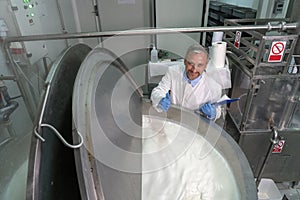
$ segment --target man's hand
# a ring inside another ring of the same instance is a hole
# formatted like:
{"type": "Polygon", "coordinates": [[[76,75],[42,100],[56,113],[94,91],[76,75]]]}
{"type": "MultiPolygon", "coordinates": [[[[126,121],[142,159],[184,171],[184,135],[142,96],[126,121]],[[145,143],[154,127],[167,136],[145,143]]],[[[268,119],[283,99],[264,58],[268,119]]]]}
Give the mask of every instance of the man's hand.
{"type": "Polygon", "coordinates": [[[210,103],[207,103],[205,104],[201,107],[199,109],[208,119],[212,120],[216,118],[216,106],[210,103]]]}
{"type": "Polygon", "coordinates": [[[160,102],[159,103],[160,108],[164,111],[166,111],[164,112],[168,111],[168,108],[169,110],[171,104],[170,99],[170,95],[171,94],[167,93],[165,98],[162,98],[160,102]]]}

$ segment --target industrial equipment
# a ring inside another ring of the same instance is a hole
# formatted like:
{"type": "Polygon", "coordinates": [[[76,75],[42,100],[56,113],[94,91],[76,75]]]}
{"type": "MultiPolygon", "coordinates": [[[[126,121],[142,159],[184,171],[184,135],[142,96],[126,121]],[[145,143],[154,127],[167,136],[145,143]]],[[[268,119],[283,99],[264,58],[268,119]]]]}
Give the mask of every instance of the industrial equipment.
{"type": "MultiPolygon", "coordinates": [[[[192,113],[174,107],[169,115],[163,117],[150,112],[149,103],[142,102],[141,93],[122,61],[109,51],[98,47],[91,52],[89,47],[82,45],[71,47],[54,63],[46,86],[48,94],[44,94],[48,99],[43,101],[40,106],[41,115],[34,133],[38,138],[33,137],[28,170],[27,198],[32,199],[69,198],[78,199],[86,197],[94,198],[105,197],[109,199],[119,199],[124,197],[129,199],[140,198],[143,185],[141,181],[143,174],[142,139],[142,118],[158,119],[159,123],[171,123],[175,126],[184,127],[197,136],[211,136],[206,138],[215,151],[224,158],[226,165],[231,171],[238,187],[239,195],[246,198],[256,198],[256,189],[253,176],[248,163],[243,153],[225,131],[192,113]],[[38,126],[41,122],[53,125],[60,132],[62,137],[70,143],[72,131],[75,145],[79,141],[78,134],[83,134],[85,146],[75,150],[76,154],[74,159],[72,150],[65,147],[63,143],[53,134],[53,130],[38,126]],[[70,104],[73,91],[73,128],[70,104]],[[198,122],[197,129],[192,126],[191,122],[198,122]],[[72,72],[66,79],[65,71],[72,72]],[[70,190],[65,190],[64,185],[68,185],[70,190]],[[78,177],[78,185],[75,179],[76,173],[78,177]],[[75,76],[77,76],[74,87],[72,92],[75,76]],[[116,149],[122,154],[115,154],[116,149]],[[77,172],[74,170],[75,162],[77,172]],[[44,144],[40,139],[45,139],[44,144]],[[186,116],[178,119],[182,115],[186,116]]],[[[283,30],[287,28],[295,29],[295,24],[272,25],[220,27],[201,27],[197,28],[136,30],[125,32],[116,31],[109,32],[47,35],[47,39],[55,39],[95,37],[105,37],[117,34],[125,36],[165,33],[213,31],[232,31],[241,29],[247,31],[255,29],[259,31],[270,30],[283,30]]],[[[6,40],[3,46],[7,49],[11,42],[20,41],[41,40],[46,38],[41,35],[32,37],[13,37],[6,40]]],[[[9,56],[13,69],[15,64],[9,56]]]]}
{"type": "MultiPolygon", "coordinates": [[[[294,70],[294,66],[290,66],[298,36],[282,32],[254,31],[231,31],[225,32],[224,40],[226,41],[230,51],[228,55],[231,64],[232,76],[232,88],[229,93],[233,97],[242,99],[237,103],[230,105],[228,112],[229,116],[227,122],[226,130],[235,138],[245,153],[248,159],[255,176],[259,178],[264,177],[271,178],[275,181],[300,181],[299,167],[300,167],[298,142],[300,138],[299,131],[299,72],[294,70]],[[274,144],[270,146],[271,139],[274,144]]],[[[275,20],[245,20],[225,20],[225,26],[264,25],[268,24],[270,28],[275,24],[280,24],[284,25],[287,22],[279,22],[275,20]]]]}
{"type": "Polygon", "coordinates": [[[219,127],[205,119],[201,118],[193,112],[173,107],[166,115],[157,113],[149,103],[143,101],[139,89],[128,72],[126,67],[119,58],[109,51],[96,46],[89,54],[83,62],[79,71],[74,85],[73,104],[74,134],[79,131],[85,139],[83,147],[76,151],[76,164],[82,198],[87,199],[148,199],[165,198],[178,199],[177,196],[186,199],[192,196],[203,197],[208,193],[217,200],[220,194],[232,199],[257,199],[257,193],[253,175],[249,165],[241,150],[231,137],[219,127]],[[197,193],[190,194],[179,174],[187,174],[186,167],[180,168],[179,166],[189,165],[191,170],[191,163],[182,161],[190,150],[195,148],[200,148],[195,152],[199,157],[191,161],[202,163],[202,165],[194,165],[191,171],[196,175],[204,172],[199,169],[210,166],[211,177],[193,180],[189,185],[191,190],[198,185],[202,185],[197,193]],[[215,189],[211,191],[209,185],[203,185],[207,181],[216,185],[211,186],[215,189]],[[167,180],[170,187],[162,187],[167,180]],[[218,159],[212,159],[210,155],[215,155],[218,159]],[[152,128],[159,130],[151,132],[152,128]],[[160,144],[160,149],[155,149],[160,144]],[[198,141],[203,138],[200,143],[194,141],[198,141]],[[215,172],[213,168],[219,168],[215,172]]]}
{"type": "MultiPolygon", "coordinates": [[[[10,9],[14,21],[16,25],[16,34],[24,36],[33,35],[43,34],[40,18],[46,10],[44,7],[44,3],[34,0],[10,0],[9,7],[9,11],[10,9]]],[[[34,64],[40,59],[48,53],[45,41],[40,41],[36,42],[25,42],[24,44],[26,57],[27,57],[30,64],[34,64]]]]}
{"type": "Polygon", "coordinates": [[[28,174],[26,199],[69,199],[80,199],[79,189],[77,181],[74,157],[73,151],[65,146],[52,129],[45,127],[40,127],[41,124],[48,124],[56,128],[59,132],[62,138],[72,144],[72,118],[71,114],[72,96],[73,87],[76,75],[81,63],[91,48],[83,44],[78,44],[70,47],[60,54],[58,58],[53,64],[47,78],[46,89],[42,95],[43,97],[39,107],[39,113],[37,116],[35,129],[33,131],[33,138],[30,150],[28,164],[28,174]],[[44,140],[44,142],[34,135],[39,134],[44,140]]]}

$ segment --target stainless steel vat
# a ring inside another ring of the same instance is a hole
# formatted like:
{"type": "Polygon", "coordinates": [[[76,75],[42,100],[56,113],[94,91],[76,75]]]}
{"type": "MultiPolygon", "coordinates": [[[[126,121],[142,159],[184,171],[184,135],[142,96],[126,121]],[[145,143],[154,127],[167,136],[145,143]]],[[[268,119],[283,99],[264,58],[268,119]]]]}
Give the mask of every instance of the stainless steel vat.
{"type": "MultiPolygon", "coordinates": [[[[257,199],[257,192],[253,175],[247,160],[239,147],[231,137],[221,128],[214,123],[200,117],[193,112],[179,108],[173,107],[168,111],[167,115],[163,113],[157,113],[151,108],[151,104],[143,100],[138,86],[134,82],[124,63],[111,52],[98,46],[91,51],[82,64],[77,76],[74,86],[73,103],[74,136],[74,142],[78,142],[77,131],[84,136],[84,146],[75,152],[76,156],[76,164],[81,194],[82,199],[131,199],[147,199],[143,192],[147,186],[142,183],[148,172],[160,170],[166,166],[155,165],[151,160],[145,164],[148,155],[143,154],[146,137],[143,133],[143,125],[142,120],[143,116],[159,120],[162,124],[170,122],[179,127],[183,127],[191,131],[193,135],[203,136],[210,145],[212,151],[218,152],[227,163],[232,173],[238,189],[238,196],[242,199],[257,199]]],[[[187,149],[180,149],[168,144],[165,148],[170,149],[171,153],[178,153],[179,157],[187,149]]],[[[179,184],[173,188],[173,192],[183,189],[179,184]]],[[[149,155],[155,162],[155,154],[149,155]]],[[[168,198],[163,196],[163,191],[158,192],[162,192],[161,199],[168,198]]],[[[176,164],[176,159],[170,161],[176,164]]]]}

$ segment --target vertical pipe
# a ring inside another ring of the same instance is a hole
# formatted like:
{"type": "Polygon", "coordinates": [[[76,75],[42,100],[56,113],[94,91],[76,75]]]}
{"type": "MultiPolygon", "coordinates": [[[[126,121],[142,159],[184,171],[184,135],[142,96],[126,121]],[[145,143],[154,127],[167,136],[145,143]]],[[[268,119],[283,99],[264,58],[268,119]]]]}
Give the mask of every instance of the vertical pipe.
{"type": "Polygon", "coordinates": [[[46,57],[43,57],[43,64],[46,76],[48,75],[49,71],[47,65],[46,57]]]}
{"type": "MultiPolygon", "coordinates": [[[[58,11],[60,22],[62,30],[62,33],[67,33],[63,17],[62,10],[60,5],[59,0],[56,0],[56,3],[58,11]]],[[[67,47],[69,46],[68,41],[66,38],[65,41],[66,47],[67,47]]]]}
{"type": "MultiPolygon", "coordinates": [[[[151,27],[153,28],[157,28],[156,15],[156,0],[152,0],[151,3],[152,3],[151,8],[151,27]]],[[[155,45],[157,48],[157,35],[154,34],[151,39],[151,43],[155,45]]]]}
{"type": "MultiPolygon", "coordinates": [[[[204,10],[203,8],[204,14],[202,16],[202,26],[207,26],[208,20],[209,8],[210,0],[205,0],[205,5],[204,10]]],[[[202,40],[201,42],[202,46],[206,46],[206,37],[207,33],[205,32],[203,33],[202,34],[202,40]]]]}
{"type": "MultiPolygon", "coordinates": [[[[95,14],[95,20],[96,30],[97,32],[101,32],[102,31],[101,22],[99,7],[99,5],[97,1],[98,0],[92,0],[94,8],[95,14]]],[[[98,38],[100,37],[97,38],[98,42],[99,43],[103,44],[103,39],[102,37],[98,38]]]]}
{"type": "Polygon", "coordinates": [[[273,150],[274,145],[271,141],[268,148],[268,151],[263,162],[262,167],[261,167],[257,177],[256,180],[256,186],[258,187],[260,182],[262,178],[262,175],[266,166],[267,163],[272,153],[272,148],[273,150]]]}
{"type": "MultiPolygon", "coordinates": [[[[76,0],[71,0],[71,3],[73,11],[75,23],[76,28],[76,32],[79,33],[81,32],[81,28],[80,21],[78,14],[78,10],[76,0]]],[[[83,40],[84,39],[80,38],[78,39],[80,43],[83,43],[83,40]]]]}
{"type": "Polygon", "coordinates": [[[273,127],[271,128],[272,130],[273,135],[272,138],[270,140],[270,145],[269,143],[268,151],[263,162],[262,167],[261,167],[257,177],[256,182],[257,187],[258,187],[260,182],[262,178],[262,175],[265,169],[269,159],[272,153],[272,151],[275,145],[279,142],[279,137],[280,139],[278,132],[277,127],[273,127]]]}

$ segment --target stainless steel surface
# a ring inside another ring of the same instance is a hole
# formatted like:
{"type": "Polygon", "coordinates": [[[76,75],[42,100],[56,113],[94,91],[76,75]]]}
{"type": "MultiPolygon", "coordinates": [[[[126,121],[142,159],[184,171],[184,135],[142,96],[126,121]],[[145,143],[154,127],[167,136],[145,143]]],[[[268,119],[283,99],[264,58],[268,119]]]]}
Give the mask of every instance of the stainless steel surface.
{"type": "Polygon", "coordinates": [[[97,46],[86,58],[82,64],[77,76],[74,86],[73,101],[73,112],[74,126],[76,130],[83,134],[85,140],[84,147],[76,151],[76,166],[79,179],[79,183],[82,199],[141,199],[141,165],[142,161],[141,152],[141,100],[142,94],[134,82],[123,62],[115,55],[106,49],[97,46]]]}
{"type": "MultiPolygon", "coordinates": [[[[55,75],[55,70],[58,70],[54,68],[50,71],[48,78],[47,76],[45,94],[41,105],[41,109],[38,121],[38,123],[34,129],[34,134],[43,142],[45,142],[45,140],[41,135],[43,126],[44,127],[46,127],[52,130],[53,133],[57,135],[58,138],[62,141],[64,145],[70,148],[75,148],[73,149],[79,148],[81,147],[83,143],[83,139],[81,134],[78,131],[77,134],[80,139],[78,143],[79,144],[71,144],[67,142],[59,131],[53,126],[51,124],[43,123],[44,114],[48,99],[49,99],[49,94],[51,89],[52,89],[54,82],[53,80],[55,75]]],[[[61,62],[62,58],[62,57],[56,62],[61,62]]],[[[68,51],[70,50],[65,50],[68,51]]]]}
{"type": "Polygon", "coordinates": [[[19,72],[18,69],[17,65],[13,59],[9,49],[9,44],[11,43],[7,43],[8,45],[5,49],[5,51],[8,57],[11,67],[13,71],[14,77],[15,75],[14,80],[15,80],[17,84],[23,99],[24,99],[24,103],[28,111],[28,113],[32,121],[34,121],[35,116],[36,106],[29,96],[30,93],[26,87],[26,84],[22,81],[22,77],[19,72]]]}
{"type": "MultiPolygon", "coordinates": [[[[32,142],[29,155],[26,199],[80,199],[80,193],[76,174],[74,154],[73,150],[65,146],[55,135],[51,130],[41,127],[40,135],[45,138],[45,142],[41,142],[41,140],[32,135],[32,142]]],[[[81,63],[89,52],[91,48],[83,44],[78,44],[70,47],[61,53],[59,57],[53,64],[47,78],[47,83],[50,87],[44,88],[48,91],[43,91],[42,97],[47,99],[40,102],[38,113],[34,124],[38,127],[41,122],[52,125],[62,134],[63,138],[71,143],[72,139],[72,121],[71,110],[73,86],[79,68],[81,63]]]]}
{"type": "Polygon", "coordinates": [[[258,187],[261,181],[263,174],[264,171],[268,163],[269,159],[272,154],[273,148],[274,150],[275,145],[279,143],[280,138],[277,127],[271,127],[273,135],[272,136],[270,139],[270,144],[267,153],[260,169],[259,170],[258,175],[256,179],[256,183],[257,187],[258,187]]]}
{"type": "MultiPolygon", "coordinates": [[[[270,178],[277,182],[293,182],[291,181],[299,182],[300,178],[300,174],[299,170],[300,164],[299,156],[300,152],[299,145],[300,135],[298,130],[289,130],[285,131],[279,131],[279,135],[285,140],[285,144],[281,153],[272,153],[264,170],[261,178],[270,178]]],[[[265,132],[261,131],[254,134],[252,133],[247,133],[241,134],[239,139],[239,143],[249,162],[255,177],[258,177],[260,169],[262,168],[264,160],[267,154],[269,147],[270,143],[270,139],[272,136],[272,132],[265,132]]]]}
{"type": "MultiPolygon", "coordinates": [[[[189,129],[197,134],[204,136],[209,143],[213,146],[213,150],[218,151],[228,163],[238,186],[241,199],[257,199],[257,192],[253,175],[248,163],[243,153],[238,146],[233,140],[223,129],[192,112],[173,107],[168,111],[167,115],[163,113],[158,113],[153,110],[150,103],[143,102],[137,86],[132,82],[132,78],[124,70],[120,70],[120,66],[126,69],[123,63],[114,55],[105,49],[96,47],[86,58],[82,64],[74,85],[73,102],[73,110],[74,128],[81,132],[84,136],[85,140],[85,148],[81,148],[76,151],[76,164],[82,199],[108,199],[112,200],[116,199],[141,199],[143,173],[146,173],[145,168],[151,170],[150,165],[142,166],[142,162],[147,156],[142,154],[143,149],[142,126],[142,115],[146,115],[152,118],[160,120],[164,123],[167,121],[189,129]]],[[[174,191],[179,189],[177,185],[174,191]]]]}
{"type": "MultiPolygon", "coordinates": [[[[254,31],[245,31],[247,33],[241,41],[240,48],[234,46],[234,33],[230,32],[225,32],[225,40],[232,53],[228,55],[232,63],[233,73],[233,86],[231,92],[233,98],[242,96],[243,100],[234,105],[228,110],[240,132],[246,131],[269,130],[271,123],[284,130],[283,124],[286,124],[290,113],[286,113],[290,107],[286,106],[291,103],[290,97],[295,95],[295,93],[298,89],[297,81],[300,76],[299,72],[295,74],[290,74],[288,70],[298,37],[298,35],[287,35],[286,33],[274,34],[256,30],[254,31]],[[286,41],[285,51],[281,62],[269,62],[268,57],[271,51],[270,47],[273,41],[286,41]]],[[[257,24],[270,23],[265,20],[256,20],[226,20],[225,24],[232,26],[248,24],[257,24]]]]}
{"type": "Polygon", "coordinates": [[[41,35],[24,36],[14,37],[7,37],[4,41],[4,47],[7,48],[9,43],[19,41],[30,41],[45,40],[68,39],[82,38],[101,37],[108,37],[117,35],[120,36],[146,35],[166,34],[175,33],[173,34],[182,33],[204,32],[227,31],[234,31],[238,30],[242,31],[247,30],[255,30],[257,31],[262,30],[266,30],[270,31],[271,30],[278,31],[289,30],[293,30],[298,27],[298,23],[284,23],[280,24],[276,23],[276,24],[269,23],[265,25],[254,25],[232,26],[227,26],[205,27],[199,27],[177,28],[167,28],[145,29],[138,30],[118,31],[92,32],[88,33],[51,34],[41,35]]]}
{"type": "MultiPolygon", "coordinates": [[[[300,75],[299,71],[295,73],[290,73],[289,69],[292,57],[298,39],[298,35],[260,31],[246,31],[242,37],[240,49],[234,48],[234,37],[235,33],[225,33],[227,43],[232,53],[228,54],[232,69],[233,86],[230,92],[231,98],[240,97],[241,99],[238,103],[230,105],[228,112],[228,117],[226,129],[238,142],[245,153],[248,159],[255,176],[259,179],[264,178],[271,178],[275,181],[300,181],[299,173],[300,161],[298,161],[299,148],[294,145],[299,142],[299,127],[297,121],[299,121],[299,81],[300,75]],[[286,45],[282,61],[274,63],[267,60],[270,53],[271,45],[273,41],[286,41],[286,45]],[[277,133],[286,141],[281,153],[273,153],[273,144],[269,141],[273,136],[273,132],[272,127],[278,127],[277,133]]],[[[229,20],[226,22],[228,26],[246,23],[256,24],[269,23],[265,20],[229,20]]]]}
{"type": "Polygon", "coordinates": [[[31,133],[24,133],[16,137],[8,143],[0,147],[0,159],[1,163],[0,168],[0,199],[6,200],[4,199],[16,200],[25,199],[26,193],[26,182],[28,166],[28,160],[29,152],[31,141],[31,133]]]}
{"type": "Polygon", "coordinates": [[[3,122],[3,120],[0,124],[0,126],[1,130],[5,130],[6,129],[8,133],[8,136],[2,140],[1,139],[0,146],[1,146],[14,139],[15,139],[16,135],[15,130],[13,127],[12,121],[10,119],[8,120],[3,122]]]}
{"type": "Polygon", "coordinates": [[[0,76],[0,80],[15,80],[15,76],[0,76]]]}
{"type": "Polygon", "coordinates": [[[273,24],[269,23],[266,25],[254,25],[246,26],[248,25],[240,26],[227,26],[205,27],[177,28],[146,29],[142,30],[117,31],[95,32],[88,33],[56,34],[36,35],[28,36],[8,37],[4,40],[3,45],[13,71],[15,75],[15,78],[27,108],[32,121],[34,121],[35,114],[36,110],[36,106],[34,102],[30,99],[30,93],[22,81],[21,76],[17,69],[16,64],[13,59],[9,49],[11,42],[33,41],[46,40],[69,39],[82,38],[101,37],[108,37],[116,35],[121,36],[146,35],[168,34],[171,33],[177,34],[178,33],[208,32],[220,31],[247,30],[276,30],[280,31],[291,30],[295,30],[300,25],[296,23],[289,23],[273,24]]]}
{"type": "Polygon", "coordinates": [[[241,132],[250,131],[270,130],[271,122],[282,129],[288,128],[285,124],[282,128],[283,121],[289,120],[291,113],[286,110],[286,105],[293,104],[290,98],[295,95],[293,94],[294,89],[298,90],[297,77],[285,77],[269,79],[271,78],[265,78],[258,80],[253,80],[244,73],[234,64],[231,66],[234,67],[233,74],[233,78],[232,97],[240,97],[241,99],[239,102],[231,104],[229,110],[230,113],[241,132]]]}

